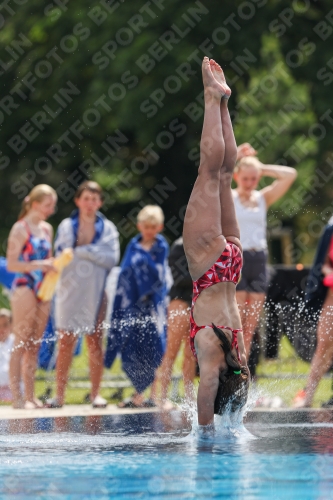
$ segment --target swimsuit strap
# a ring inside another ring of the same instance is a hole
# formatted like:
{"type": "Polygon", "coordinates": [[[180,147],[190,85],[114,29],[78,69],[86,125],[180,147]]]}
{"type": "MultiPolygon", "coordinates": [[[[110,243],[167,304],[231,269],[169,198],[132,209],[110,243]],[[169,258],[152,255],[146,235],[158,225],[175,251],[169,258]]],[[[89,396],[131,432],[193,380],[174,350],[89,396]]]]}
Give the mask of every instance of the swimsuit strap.
{"type": "Polygon", "coordinates": [[[30,236],[37,238],[41,239],[40,240],[44,239],[46,241],[50,241],[50,235],[46,228],[47,227],[42,227],[41,229],[44,235],[44,237],[40,238],[36,236],[33,235],[28,224],[26,220],[22,219],[22,223],[23,222],[30,238],[30,236]]]}
{"type": "Polygon", "coordinates": [[[29,226],[26,220],[22,219],[22,221],[24,224],[30,238],[31,232],[29,226]]]}
{"type": "Polygon", "coordinates": [[[44,236],[47,236],[44,239],[49,242],[50,242],[51,238],[50,239],[50,234],[47,229],[46,227],[42,227],[42,230],[44,234],[44,236]]]}
{"type": "Polygon", "coordinates": [[[224,329],[226,329],[232,332],[233,335],[232,336],[231,349],[235,347],[237,354],[238,360],[241,361],[240,356],[238,342],[237,333],[244,331],[241,329],[233,329],[227,326],[219,326],[219,328],[224,329]]]}

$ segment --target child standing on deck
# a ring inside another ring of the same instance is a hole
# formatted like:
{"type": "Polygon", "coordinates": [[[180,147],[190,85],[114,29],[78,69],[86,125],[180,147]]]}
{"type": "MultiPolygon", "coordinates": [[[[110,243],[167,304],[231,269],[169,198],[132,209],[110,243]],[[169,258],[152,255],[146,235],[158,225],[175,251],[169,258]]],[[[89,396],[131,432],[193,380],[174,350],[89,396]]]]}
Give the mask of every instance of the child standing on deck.
{"type": "Polygon", "coordinates": [[[7,257],[7,270],[16,274],[11,289],[11,308],[13,316],[13,325],[12,329],[15,339],[10,361],[10,383],[14,408],[34,409],[43,406],[41,401],[36,398],[34,392],[35,373],[37,365],[37,358],[41,340],[49,316],[50,302],[42,302],[37,295],[46,273],[55,271],[52,256],[52,250],[53,228],[46,220],[54,213],[57,197],[55,190],[47,185],[41,184],[35,186],[23,201],[18,220],[11,229],[8,240],[7,257]],[[21,378],[24,383],[24,396],[21,390],[21,378]]]}
{"type": "Polygon", "coordinates": [[[94,181],[86,181],[78,187],[74,200],[77,208],[70,217],[63,220],[59,226],[55,241],[55,254],[57,255],[66,248],[74,248],[74,257],[72,261],[62,272],[56,291],[55,304],[55,319],[56,327],[59,337],[59,348],[56,366],[56,380],[57,390],[55,398],[47,400],[47,407],[58,408],[64,404],[65,390],[74,349],[79,336],[86,335],[89,357],[91,388],[90,398],[93,407],[103,407],[107,406],[107,401],[99,395],[100,384],[103,372],[103,357],[102,344],[103,326],[106,310],[106,301],[105,286],[107,277],[112,268],[119,262],[119,246],[118,233],[114,224],[103,216],[99,211],[103,203],[102,199],[103,195],[101,187],[94,181]]]}
{"type": "Polygon", "coordinates": [[[139,213],[137,217],[137,227],[140,233],[131,240],[126,249],[122,262],[113,309],[105,362],[107,367],[111,366],[118,352],[121,353],[123,369],[131,381],[136,391],[135,395],[130,399],[120,403],[119,407],[141,407],[154,404],[150,401],[144,402],[144,390],[151,385],[154,380],[155,372],[161,362],[166,347],[166,307],[167,287],[166,283],[167,263],[169,248],[165,238],[159,234],[163,230],[164,216],[160,206],[147,205],[139,213]]]}

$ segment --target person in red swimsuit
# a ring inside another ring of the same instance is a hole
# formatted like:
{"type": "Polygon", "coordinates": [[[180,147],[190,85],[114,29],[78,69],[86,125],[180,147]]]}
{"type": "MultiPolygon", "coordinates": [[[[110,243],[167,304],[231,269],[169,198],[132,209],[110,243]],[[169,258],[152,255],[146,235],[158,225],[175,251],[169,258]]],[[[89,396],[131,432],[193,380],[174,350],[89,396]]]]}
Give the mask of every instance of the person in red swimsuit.
{"type": "Polygon", "coordinates": [[[227,85],[222,68],[213,60],[205,57],[202,64],[205,111],[200,147],[200,164],[197,178],[190,197],[185,215],[183,233],[184,247],[189,269],[193,282],[193,296],[190,321],[191,325],[190,341],[192,350],[198,361],[200,373],[200,380],[197,399],[199,425],[205,430],[213,429],[214,413],[221,414],[229,407],[234,412],[245,405],[247,397],[249,378],[239,312],[236,300],[236,285],[239,281],[242,264],[242,252],[231,187],[232,176],[237,154],[237,149],[227,104],[232,91],[227,85]]]}
{"type": "MultiPolygon", "coordinates": [[[[316,390],[321,379],[326,372],[329,371],[333,360],[333,344],[332,340],[333,328],[332,322],[333,300],[333,237],[332,235],[322,265],[317,258],[312,268],[317,270],[316,273],[322,280],[322,285],[314,284],[315,283],[310,272],[309,285],[311,282],[311,291],[317,289],[319,294],[319,289],[327,287],[322,300],[324,300],[320,314],[317,327],[317,334],[316,349],[312,358],[310,371],[304,389],[299,390],[295,396],[292,405],[295,408],[311,407],[316,390]]],[[[328,226],[325,231],[330,232],[331,228],[328,226]]],[[[328,406],[331,407],[331,403],[333,398],[331,398],[328,406]]],[[[333,218],[331,218],[329,224],[333,224],[333,218]]]]}

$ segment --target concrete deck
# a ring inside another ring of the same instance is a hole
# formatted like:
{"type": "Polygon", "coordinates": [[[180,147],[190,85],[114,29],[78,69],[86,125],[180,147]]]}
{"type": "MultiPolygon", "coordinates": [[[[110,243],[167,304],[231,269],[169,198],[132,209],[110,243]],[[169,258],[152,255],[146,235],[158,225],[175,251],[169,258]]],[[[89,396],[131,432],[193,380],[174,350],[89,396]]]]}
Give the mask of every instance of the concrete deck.
{"type": "Polygon", "coordinates": [[[10,406],[0,406],[0,420],[7,420],[45,418],[70,417],[75,417],[80,416],[84,417],[91,416],[116,415],[137,414],[144,413],[159,412],[158,408],[127,409],[121,409],[114,405],[110,404],[104,409],[95,409],[90,405],[81,404],[79,405],[65,405],[61,408],[54,409],[44,408],[31,410],[19,409],[14,409],[10,406]]]}
{"type": "MultiPolygon", "coordinates": [[[[160,411],[160,408],[121,409],[111,403],[104,409],[95,409],[90,405],[84,403],[79,405],[65,405],[61,408],[55,409],[44,408],[31,410],[18,409],[14,409],[10,406],[0,406],[0,420],[32,419],[41,418],[76,417],[101,416],[114,415],[123,415],[151,413],[156,413],[160,411]]],[[[291,421],[296,422],[301,422],[310,417],[315,417],[316,421],[324,420],[327,422],[333,422],[333,409],[310,408],[298,409],[299,410],[284,408],[275,409],[267,408],[255,408],[246,414],[245,420],[249,422],[272,422],[287,423],[291,421]]]]}

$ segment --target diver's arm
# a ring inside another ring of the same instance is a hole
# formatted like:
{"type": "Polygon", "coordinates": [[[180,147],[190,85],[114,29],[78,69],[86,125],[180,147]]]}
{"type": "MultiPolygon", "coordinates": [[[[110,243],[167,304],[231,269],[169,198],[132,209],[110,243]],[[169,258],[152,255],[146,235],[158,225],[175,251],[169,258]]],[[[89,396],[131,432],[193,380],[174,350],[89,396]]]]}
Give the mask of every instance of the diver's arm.
{"type": "Polygon", "coordinates": [[[214,422],[214,404],[218,388],[219,380],[219,368],[217,365],[216,368],[212,367],[210,363],[200,363],[200,381],[199,385],[197,401],[198,411],[198,423],[203,426],[211,424],[214,422]]]}

